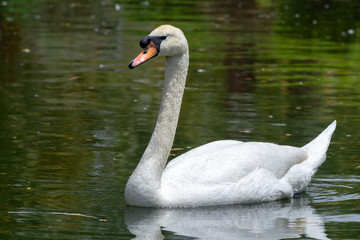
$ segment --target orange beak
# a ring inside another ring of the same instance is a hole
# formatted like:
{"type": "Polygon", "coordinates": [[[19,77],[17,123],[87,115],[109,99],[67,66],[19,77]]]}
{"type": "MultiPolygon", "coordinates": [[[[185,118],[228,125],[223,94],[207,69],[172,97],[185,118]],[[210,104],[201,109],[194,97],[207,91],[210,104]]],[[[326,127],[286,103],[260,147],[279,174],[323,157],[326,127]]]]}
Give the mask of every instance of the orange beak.
{"type": "Polygon", "coordinates": [[[152,41],[151,40],[147,47],[145,47],[137,57],[129,63],[129,68],[132,69],[151,59],[152,58],[157,56],[159,52],[158,51],[156,47],[152,41]]]}

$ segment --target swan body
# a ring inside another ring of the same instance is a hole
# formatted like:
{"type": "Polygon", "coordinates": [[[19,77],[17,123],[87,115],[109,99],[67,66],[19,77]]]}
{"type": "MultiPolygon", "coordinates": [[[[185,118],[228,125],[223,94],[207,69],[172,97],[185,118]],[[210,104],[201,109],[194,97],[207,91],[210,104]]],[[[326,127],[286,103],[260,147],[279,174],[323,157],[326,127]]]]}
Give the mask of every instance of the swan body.
{"type": "Polygon", "coordinates": [[[165,56],[165,77],[163,94],[157,121],[152,137],[138,165],[129,179],[125,189],[125,199],[128,205],[151,207],[189,207],[236,204],[269,201],[293,196],[294,192],[300,192],[304,190],[319,166],[325,161],[327,149],[332,135],[336,127],[336,120],[331,124],[315,139],[303,147],[282,146],[277,144],[257,142],[244,142],[232,140],[222,140],[209,143],[191,150],[175,158],[165,166],[172,146],[177,126],[186,79],[189,61],[189,54],[187,40],[181,30],[169,25],[162,25],[141,40],[140,45],[144,50],[129,64],[129,68],[133,68],[157,56],[165,56]]]}

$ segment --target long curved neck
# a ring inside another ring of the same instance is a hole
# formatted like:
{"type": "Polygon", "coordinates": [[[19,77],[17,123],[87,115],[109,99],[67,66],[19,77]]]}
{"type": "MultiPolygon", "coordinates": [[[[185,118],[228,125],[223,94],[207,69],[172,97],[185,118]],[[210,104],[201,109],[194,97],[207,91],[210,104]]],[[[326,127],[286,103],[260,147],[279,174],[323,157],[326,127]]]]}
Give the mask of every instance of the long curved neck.
{"type": "MultiPolygon", "coordinates": [[[[156,184],[160,184],[161,175],[170,153],[176,131],[182,100],[186,80],[188,61],[184,55],[180,57],[166,57],[166,63],[165,80],[160,108],[155,128],[150,141],[140,161],[142,163],[150,164],[152,169],[156,172],[151,173],[156,179],[156,184]]],[[[149,168],[147,171],[151,171],[149,168]]]]}
{"type": "MultiPolygon", "coordinates": [[[[150,141],[139,163],[128,182],[125,192],[126,201],[131,204],[132,199],[137,196],[130,197],[134,194],[144,199],[140,201],[156,201],[155,199],[146,199],[149,198],[153,198],[156,196],[156,192],[161,188],[161,177],[169,155],[170,153],[176,131],[185,85],[189,61],[188,50],[184,55],[172,57],[166,57],[165,64],[165,79],[164,86],[160,108],[155,128],[150,141]],[[131,185],[131,194],[127,191],[130,186],[131,185]]],[[[154,203],[146,202],[146,205],[154,205],[154,203]]],[[[144,202],[140,203],[144,206],[144,202]]]]}

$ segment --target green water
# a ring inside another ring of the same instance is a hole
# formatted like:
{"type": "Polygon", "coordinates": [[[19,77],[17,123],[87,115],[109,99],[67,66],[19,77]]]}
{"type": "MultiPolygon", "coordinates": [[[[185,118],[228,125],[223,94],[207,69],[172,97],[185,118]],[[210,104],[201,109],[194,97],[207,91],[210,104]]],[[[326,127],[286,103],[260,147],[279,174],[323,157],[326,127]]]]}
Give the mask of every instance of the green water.
{"type": "Polygon", "coordinates": [[[83,1],[9,0],[0,2],[0,239],[130,239],[135,237],[153,239],[239,239],[243,238],[286,239],[357,239],[360,234],[360,162],[359,158],[360,118],[360,1],[265,1],[164,1],[83,1]],[[172,152],[172,157],[210,141],[221,139],[235,139],[245,141],[265,141],[298,146],[303,146],[336,118],[338,126],[328,151],[328,158],[319,170],[302,198],[264,204],[180,210],[126,208],[123,195],[125,184],[146,146],[153,129],[161,95],[165,59],[158,58],[134,70],[129,70],[126,65],[141,51],[137,43],[155,27],[165,22],[181,28],[186,34],[190,47],[190,70],[174,147],[180,149],[172,152]]]}

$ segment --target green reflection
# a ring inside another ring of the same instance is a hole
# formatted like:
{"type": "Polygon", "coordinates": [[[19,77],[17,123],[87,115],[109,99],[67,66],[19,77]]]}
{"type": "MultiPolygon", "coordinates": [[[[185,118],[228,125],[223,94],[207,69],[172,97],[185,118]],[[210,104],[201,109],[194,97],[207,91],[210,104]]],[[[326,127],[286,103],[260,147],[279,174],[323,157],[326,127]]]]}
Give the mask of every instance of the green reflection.
{"type": "MultiPolygon", "coordinates": [[[[1,1],[0,16],[0,192],[1,207],[0,217],[3,222],[0,232],[1,239],[26,238],[58,238],[77,239],[91,236],[98,239],[132,238],[123,220],[124,203],[123,190],[127,179],[136,165],[152,133],[161,95],[164,64],[161,58],[135,71],[128,71],[127,64],[140,50],[138,42],[156,26],[167,22],[184,29],[190,45],[190,71],[174,147],[182,149],[172,152],[177,155],[201,144],[218,139],[236,139],[246,141],[267,141],[300,146],[309,141],[334,119],[338,119],[338,128],[329,149],[328,159],[320,169],[308,193],[315,203],[310,203],[325,219],[325,228],[329,238],[356,238],[359,234],[354,226],[359,220],[358,176],[360,169],[358,142],[360,134],[359,102],[359,5],[357,1],[116,1],[5,1],[1,1]],[[341,180],[328,183],[333,179],[341,180]]],[[[174,238],[174,233],[166,237],[174,238]]]]}

